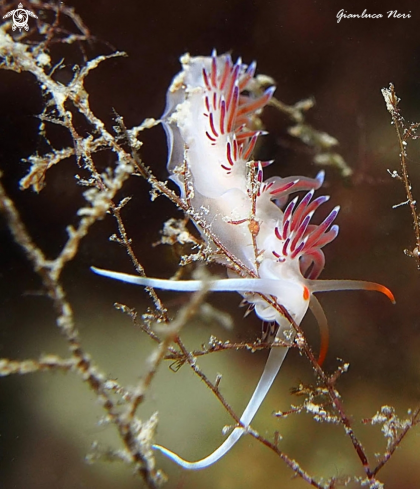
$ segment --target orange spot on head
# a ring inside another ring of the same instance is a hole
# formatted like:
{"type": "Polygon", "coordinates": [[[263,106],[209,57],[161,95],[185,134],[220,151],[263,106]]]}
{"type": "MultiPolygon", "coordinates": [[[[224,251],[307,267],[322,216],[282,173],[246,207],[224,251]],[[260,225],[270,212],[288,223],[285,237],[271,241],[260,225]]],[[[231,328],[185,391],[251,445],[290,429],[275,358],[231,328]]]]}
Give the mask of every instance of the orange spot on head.
{"type": "Polygon", "coordinates": [[[304,287],[303,294],[303,298],[305,301],[309,300],[310,296],[310,294],[309,290],[305,285],[304,287]]]}

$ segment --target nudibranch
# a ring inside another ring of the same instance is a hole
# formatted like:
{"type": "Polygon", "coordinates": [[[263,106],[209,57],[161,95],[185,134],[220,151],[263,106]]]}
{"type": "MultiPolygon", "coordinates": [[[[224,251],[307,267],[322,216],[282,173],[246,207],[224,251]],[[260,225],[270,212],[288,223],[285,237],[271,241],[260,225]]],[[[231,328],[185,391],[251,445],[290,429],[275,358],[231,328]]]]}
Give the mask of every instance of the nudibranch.
{"type": "MultiPolygon", "coordinates": [[[[258,115],[273,96],[274,86],[263,90],[259,78],[255,76],[256,64],[244,65],[240,58],[234,64],[229,54],[218,56],[214,51],[211,57],[191,57],[187,54],[181,58],[182,70],[174,79],[167,94],[167,106],[161,121],[167,136],[169,154],[167,167],[171,179],[178,185],[181,197],[190,207],[189,215],[210,247],[215,250],[215,259],[226,266],[233,257],[237,267],[228,267],[228,278],[210,281],[205,287],[211,291],[230,291],[240,293],[263,321],[277,323],[275,339],[293,341],[295,331],[289,321],[280,311],[285,309],[296,324],[300,324],[308,309],[312,310],[323,331],[326,327],[325,315],[314,294],[318,292],[361,289],[381,291],[394,303],[394,297],[389,289],[377,283],[347,280],[318,280],[326,260],[322,248],[337,237],[339,227],[333,223],[339,211],[336,206],[320,224],[313,224],[312,219],[318,208],[329,200],[328,196],[313,197],[323,183],[325,173],[321,171],[313,178],[299,176],[263,178],[263,169],[269,162],[253,161],[252,156],[257,140],[264,132],[255,127],[258,115]],[[289,197],[297,192],[304,196],[289,197]],[[273,307],[273,301],[282,307],[273,307]]],[[[189,462],[167,449],[157,445],[153,447],[186,469],[201,469],[209,466],[224,456],[246,431],[275,379],[288,350],[288,346],[271,348],[264,370],[252,396],[240,419],[240,424],[213,453],[199,461],[189,462]]],[[[100,275],[138,285],[177,291],[196,291],[202,288],[202,282],[195,280],[178,281],[155,279],[130,275],[93,268],[100,275]]],[[[326,352],[325,340],[319,357],[322,362],[326,352]]]]}

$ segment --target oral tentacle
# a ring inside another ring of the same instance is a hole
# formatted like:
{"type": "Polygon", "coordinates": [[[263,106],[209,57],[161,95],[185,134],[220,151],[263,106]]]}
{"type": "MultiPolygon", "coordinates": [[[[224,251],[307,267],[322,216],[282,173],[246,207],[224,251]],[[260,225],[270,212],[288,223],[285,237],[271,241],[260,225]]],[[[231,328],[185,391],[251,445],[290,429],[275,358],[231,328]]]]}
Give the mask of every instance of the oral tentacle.
{"type": "Polygon", "coordinates": [[[334,291],[357,290],[377,291],[385,295],[394,305],[396,302],[393,293],[386,287],[380,284],[372,282],[349,280],[307,280],[306,282],[312,293],[334,291]]]}
{"type": "Polygon", "coordinates": [[[272,296],[283,297],[295,293],[299,294],[302,289],[300,285],[291,283],[286,280],[265,278],[229,278],[205,281],[201,280],[176,280],[160,279],[145,277],[102,269],[95,267],[91,267],[92,271],[99,275],[127,283],[164,290],[183,292],[194,292],[205,289],[214,292],[231,292],[258,293],[272,296]]]}

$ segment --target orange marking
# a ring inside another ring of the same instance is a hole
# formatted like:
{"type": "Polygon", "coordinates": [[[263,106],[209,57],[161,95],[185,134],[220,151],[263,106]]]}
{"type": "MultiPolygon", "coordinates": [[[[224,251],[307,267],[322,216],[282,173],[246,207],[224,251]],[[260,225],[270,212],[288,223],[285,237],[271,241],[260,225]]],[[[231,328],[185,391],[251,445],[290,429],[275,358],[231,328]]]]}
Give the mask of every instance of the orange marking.
{"type": "Polygon", "coordinates": [[[371,290],[380,292],[387,296],[390,301],[394,304],[396,303],[395,298],[392,292],[386,287],[380,284],[372,282],[367,282],[365,286],[364,285],[365,290],[371,290]]]}
{"type": "Polygon", "coordinates": [[[310,294],[309,289],[305,286],[304,285],[303,298],[305,301],[309,300],[310,296],[310,294]]]}
{"type": "Polygon", "coordinates": [[[393,304],[397,303],[396,302],[395,298],[392,292],[386,287],[379,284],[378,285],[378,291],[381,292],[388,297],[393,304]]]}
{"type": "Polygon", "coordinates": [[[253,236],[257,236],[259,233],[260,229],[260,225],[256,220],[252,219],[251,219],[248,226],[250,232],[253,236]]]}

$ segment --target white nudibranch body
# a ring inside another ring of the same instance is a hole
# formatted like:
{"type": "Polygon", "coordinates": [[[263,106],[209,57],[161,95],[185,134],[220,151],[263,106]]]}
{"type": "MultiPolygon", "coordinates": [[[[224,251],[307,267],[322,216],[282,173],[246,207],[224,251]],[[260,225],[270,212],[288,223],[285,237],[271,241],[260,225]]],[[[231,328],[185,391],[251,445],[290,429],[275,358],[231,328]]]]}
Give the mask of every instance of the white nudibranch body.
{"type": "MultiPolygon", "coordinates": [[[[191,57],[187,54],[181,58],[182,70],[174,79],[167,94],[167,106],[161,121],[167,135],[169,154],[167,167],[171,178],[179,187],[181,196],[190,206],[190,216],[211,248],[223,247],[224,253],[218,253],[220,263],[229,265],[233,258],[241,274],[229,271],[229,278],[211,281],[205,287],[212,291],[233,291],[241,293],[247,301],[254,306],[256,314],[264,321],[278,323],[276,337],[282,341],[294,339],[293,325],[279,312],[284,308],[298,325],[310,307],[320,325],[321,331],[326,331],[326,317],[313,293],[332,290],[378,290],[394,300],[392,293],[385,287],[375,283],[343,280],[317,280],[326,262],[322,248],[338,235],[338,226],[332,224],[340,209],[336,206],[321,224],[313,224],[311,220],[318,207],[329,200],[329,196],[314,197],[314,191],[320,188],[324,179],[323,170],[314,178],[298,177],[272,177],[264,181],[263,169],[269,162],[253,161],[252,155],[257,139],[263,132],[255,129],[258,115],[274,94],[273,86],[263,91],[259,82],[254,76],[256,64],[244,65],[239,58],[234,65],[229,55],[217,56],[214,51],[211,57],[191,57]],[[290,195],[298,191],[307,193],[290,201],[290,195]],[[280,308],[272,306],[274,300],[280,308]],[[217,237],[217,246],[212,238],[217,237]]],[[[246,431],[276,377],[288,349],[275,347],[271,350],[262,376],[240,420],[242,426],[234,429],[222,445],[209,456],[196,462],[188,462],[169,450],[157,445],[153,446],[186,469],[202,469],[223,457],[246,431]]],[[[97,274],[135,284],[168,290],[187,291],[201,290],[202,282],[196,280],[184,281],[161,280],[135,276],[93,268],[97,274]]],[[[320,362],[326,356],[327,342],[325,334],[320,355],[320,362]]]]}

